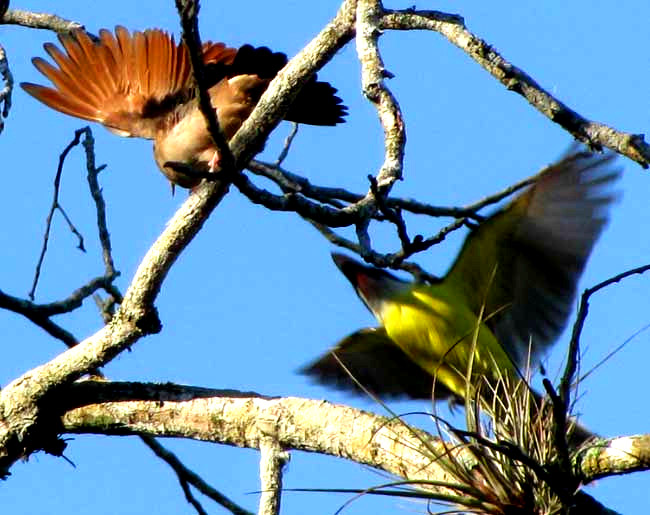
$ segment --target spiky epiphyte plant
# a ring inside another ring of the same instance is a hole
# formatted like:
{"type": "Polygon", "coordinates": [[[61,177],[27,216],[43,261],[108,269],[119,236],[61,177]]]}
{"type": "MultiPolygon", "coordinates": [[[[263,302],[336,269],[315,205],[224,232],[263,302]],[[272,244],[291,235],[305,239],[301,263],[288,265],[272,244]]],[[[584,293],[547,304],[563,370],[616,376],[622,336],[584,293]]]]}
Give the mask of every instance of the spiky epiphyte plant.
{"type": "Polygon", "coordinates": [[[444,468],[450,478],[442,485],[448,493],[429,494],[425,484],[412,485],[423,497],[455,507],[460,512],[501,515],[521,514],[534,515],[547,515],[567,513],[589,513],[578,508],[590,498],[579,491],[580,483],[571,470],[571,454],[577,450],[570,442],[577,441],[584,443],[583,430],[569,419],[566,430],[558,431],[551,403],[546,398],[542,399],[530,389],[525,380],[515,380],[505,375],[495,385],[486,383],[476,390],[472,402],[465,402],[467,430],[460,430],[438,422],[439,430],[446,442],[444,454],[427,447],[436,454],[430,457],[444,468]],[[573,438],[576,433],[581,434],[579,438],[573,438]],[[558,442],[558,435],[564,435],[558,442]]]}

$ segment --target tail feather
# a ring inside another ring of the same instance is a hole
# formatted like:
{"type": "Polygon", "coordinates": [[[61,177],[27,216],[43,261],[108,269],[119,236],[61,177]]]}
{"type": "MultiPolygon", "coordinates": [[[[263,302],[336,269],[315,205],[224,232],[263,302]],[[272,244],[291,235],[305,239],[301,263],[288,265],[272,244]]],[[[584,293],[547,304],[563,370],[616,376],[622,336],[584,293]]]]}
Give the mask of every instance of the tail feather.
{"type": "Polygon", "coordinates": [[[326,82],[319,82],[314,79],[305,85],[285,116],[287,120],[296,122],[322,126],[332,126],[345,121],[344,119],[347,114],[347,108],[342,102],[341,98],[336,95],[337,89],[326,82]]]}

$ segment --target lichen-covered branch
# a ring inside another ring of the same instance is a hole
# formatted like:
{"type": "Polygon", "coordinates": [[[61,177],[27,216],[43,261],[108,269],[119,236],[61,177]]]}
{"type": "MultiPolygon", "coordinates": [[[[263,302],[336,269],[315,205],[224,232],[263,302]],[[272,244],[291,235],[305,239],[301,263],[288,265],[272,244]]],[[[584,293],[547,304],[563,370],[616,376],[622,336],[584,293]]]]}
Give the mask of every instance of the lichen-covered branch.
{"type": "Polygon", "coordinates": [[[525,72],[505,59],[489,44],[469,31],[465,26],[462,17],[434,11],[419,11],[411,9],[402,11],[386,11],[380,21],[380,28],[391,30],[431,30],[439,33],[464,52],[504,85],[507,89],[524,97],[533,107],[566,130],[580,141],[597,150],[607,147],[635,161],[645,168],[650,167],[650,145],[646,143],[642,134],[624,133],[604,124],[588,120],[554,97],[525,72]]]}
{"type": "Polygon", "coordinates": [[[308,81],[310,77],[329,61],[354,35],[354,25],[356,0],[345,0],[333,20],[325,26],[317,36],[309,43],[278,73],[262,96],[256,107],[230,142],[230,147],[236,159],[237,166],[243,168],[259,150],[270,132],[279,122],[282,115],[286,112],[304,84],[308,81]]]}
{"type": "Polygon", "coordinates": [[[384,79],[392,76],[385,68],[378,47],[378,39],[380,35],[380,23],[384,12],[380,0],[360,0],[357,7],[356,36],[357,51],[362,68],[362,90],[367,99],[375,105],[384,132],[385,150],[384,161],[377,177],[377,187],[381,189],[382,194],[386,194],[394,182],[402,178],[403,159],[406,140],[405,127],[400,109],[396,99],[385,84],[384,79]]]}
{"type": "MultiPolygon", "coordinates": [[[[445,459],[451,456],[464,464],[472,460],[475,452],[462,446],[455,447],[423,431],[409,426],[396,417],[390,419],[345,406],[301,398],[270,398],[248,393],[171,385],[87,381],[70,386],[62,396],[62,405],[70,407],[62,418],[62,431],[70,433],[88,433],[122,435],[144,434],[153,436],[180,437],[244,447],[260,449],[271,436],[277,449],[291,449],[332,455],[377,468],[396,476],[420,482],[431,481],[428,485],[420,485],[421,489],[444,494],[456,483],[445,459]]],[[[599,440],[579,451],[573,458],[572,469],[584,483],[609,475],[650,469],[650,435],[599,440]]],[[[584,503],[589,496],[580,496],[584,503]]]]}
{"type": "Polygon", "coordinates": [[[432,460],[428,446],[444,454],[445,448],[440,440],[408,427],[400,420],[392,420],[345,406],[298,398],[266,398],[241,394],[235,397],[235,392],[176,386],[133,383],[109,383],[86,381],[71,386],[65,393],[65,402],[71,404],[85,404],[81,407],[69,409],[62,418],[63,430],[68,433],[131,434],[182,437],[259,449],[262,440],[268,437],[268,426],[274,427],[278,445],[283,448],[323,453],[348,459],[378,468],[402,477],[413,478],[445,478],[445,470],[432,460]],[[86,404],[93,401],[99,404],[86,404]]]}
{"type": "Polygon", "coordinates": [[[267,420],[263,419],[258,421],[259,427],[263,435],[260,441],[259,447],[260,451],[260,475],[261,493],[259,505],[258,515],[278,515],[280,512],[282,488],[282,479],[283,469],[289,460],[289,454],[283,450],[279,442],[275,426],[277,422],[275,419],[267,420]]]}
{"type": "MultiPolygon", "coordinates": [[[[548,94],[526,73],[506,61],[489,45],[468,31],[460,17],[431,11],[386,11],[379,0],[345,0],[335,18],[275,77],[254,111],[228,145],[221,134],[202,80],[196,1],[177,1],[205,114],[220,154],[224,175],[217,181],[205,181],[183,204],[141,262],[124,296],[111,284],[116,276],[101,190],[96,178],[102,167],[96,167],[90,131],[84,129],[89,184],[95,203],[106,276],[94,279],[62,301],[41,305],[0,293],[0,308],[14,310],[74,348],[28,372],[0,391],[0,476],[18,459],[40,449],[60,455],[64,446],[58,432],[143,435],[160,456],[164,455],[151,436],[181,437],[261,449],[262,491],[260,513],[278,513],[280,501],[281,473],[285,449],[296,449],[344,457],[408,479],[438,482],[427,486],[437,492],[450,489],[439,482],[452,481],[441,458],[465,452],[426,433],[406,426],[403,422],[320,401],[292,398],[265,398],[258,395],[167,385],[74,381],[101,366],[145,336],[162,329],[154,303],[171,268],[227,192],[230,181],[249,199],[272,210],[295,212],[313,224],[329,241],[358,253],[375,265],[405,269],[424,279],[436,280],[407,258],[432,246],[471,219],[481,221],[478,210],[533,182],[533,177],[465,208],[440,208],[414,200],[389,197],[391,187],[403,174],[405,127],[398,103],[383,80],[391,75],[385,68],[378,47],[381,31],[423,29],[439,32],[473,58],[509,89],[525,97],[533,106],[592,147],[608,146],[648,167],[650,152],[642,136],[623,133],[587,120],[548,94]],[[363,93],[376,108],[384,133],[384,159],[365,196],[339,188],[325,188],[280,168],[286,150],[275,165],[251,161],[302,87],[329,59],[355,36],[362,73],[363,93]],[[74,336],[52,322],[50,316],[70,311],[102,287],[120,306],[102,329],[79,344],[74,336]],[[457,219],[437,234],[410,238],[402,211],[429,216],[451,216],[457,219]],[[380,254],[371,247],[370,222],[393,222],[403,245],[396,253],[380,254]],[[276,183],[281,195],[262,189],[240,171],[246,167],[276,183]],[[331,228],[352,226],[357,230],[357,243],[337,235],[331,228]]],[[[650,468],[648,437],[630,437],[601,442],[581,452],[573,464],[586,483],[601,476],[650,468]]],[[[83,27],[55,16],[8,10],[0,21],[64,32],[83,27]]],[[[165,460],[174,465],[189,500],[200,514],[203,509],[190,493],[188,484],[208,488],[167,454],[165,460]]],[[[0,47],[0,72],[7,85],[0,93],[4,116],[8,113],[11,78],[0,47]]]]}
{"type": "Polygon", "coordinates": [[[583,483],[589,483],[604,477],[631,473],[632,472],[650,469],[650,435],[638,435],[610,439],[593,446],[583,449],[574,460],[574,467],[583,483]]]}
{"type": "Polygon", "coordinates": [[[38,13],[10,8],[0,20],[0,23],[18,25],[30,28],[42,29],[54,31],[60,33],[66,33],[78,29],[84,29],[84,26],[78,22],[67,20],[56,15],[47,13],[38,13]]]}

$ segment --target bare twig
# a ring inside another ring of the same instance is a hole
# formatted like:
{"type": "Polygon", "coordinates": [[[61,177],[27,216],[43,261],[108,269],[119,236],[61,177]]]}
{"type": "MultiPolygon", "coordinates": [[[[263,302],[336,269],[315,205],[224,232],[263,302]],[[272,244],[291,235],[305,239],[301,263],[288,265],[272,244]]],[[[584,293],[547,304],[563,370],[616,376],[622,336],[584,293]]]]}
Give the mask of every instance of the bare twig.
{"type": "Polygon", "coordinates": [[[414,200],[388,197],[385,201],[381,199],[376,180],[369,175],[371,195],[375,200],[376,211],[369,215],[367,196],[353,193],[341,188],[330,188],[312,185],[307,179],[267,163],[252,161],[247,168],[270,179],[280,186],[286,195],[279,196],[257,187],[245,176],[235,179],[235,185],[250,200],[272,210],[285,211],[294,211],[314,225],[330,242],[353,251],[375,266],[406,270],[413,273],[421,280],[432,280],[432,276],[413,263],[402,266],[402,262],[417,253],[428,249],[444,240],[449,233],[469,224],[469,219],[481,221],[485,218],[477,213],[480,209],[498,202],[533,183],[551,168],[545,167],[537,173],[480,200],[462,208],[432,206],[414,200]],[[458,218],[435,235],[426,239],[419,235],[410,240],[407,233],[405,222],[399,214],[399,210],[432,216],[454,216],[458,218]],[[395,224],[402,244],[402,249],[392,254],[380,254],[373,250],[369,233],[368,216],[373,220],[388,220],[395,224]],[[356,225],[358,244],[336,235],[330,228],[356,225]],[[339,200],[351,203],[342,208],[339,200]]]}
{"type": "MultiPolygon", "coordinates": [[[[80,307],[85,299],[96,294],[99,289],[103,289],[119,302],[122,296],[112,282],[120,275],[114,268],[110,251],[110,241],[106,227],[105,206],[99,185],[97,181],[97,175],[103,167],[96,168],[94,162],[94,152],[92,134],[89,128],[85,127],[75,132],[75,138],[66,148],[60,159],[55,182],[55,189],[53,206],[59,209],[71,226],[72,224],[58,202],[58,197],[63,163],[67,154],[80,140],[81,135],[85,135],[82,144],[86,152],[90,189],[96,204],[98,212],[98,223],[106,267],[105,275],[93,279],[73,292],[66,299],[46,304],[33,304],[34,293],[47,245],[53,209],[49,213],[44,245],[37,268],[37,272],[29,301],[11,296],[0,291],[0,308],[9,310],[24,316],[54,337],[62,341],[69,347],[75,346],[79,342],[72,334],[55,323],[50,318],[56,315],[71,312],[80,307]]],[[[84,246],[80,234],[80,245],[84,246]]],[[[78,233],[73,226],[73,232],[78,233]]]]}
{"type": "MultiPolygon", "coordinates": [[[[340,201],[355,204],[365,199],[365,195],[351,192],[343,188],[336,188],[313,185],[307,178],[288,171],[269,163],[253,160],[248,164],[247,168],[254,173],[272,180],[285,192],[299,193],[307,198],[342,209],[344,207],[340,201]]],[[[520,181],[496,193],[464,207],[447,207],[435,206],[412,199],[389,197],[385,200],[386,207],[393,209],[401,209],[408,212],[436,217],[447,216],[458,218],[462,217],[482,221],[483,217],[476,214],[480,209],[499,202],[514,193],[534,183],[548,168],[548,166],[534,175],[520,181]]],[[[347,211],[355,211],[355,206],[347,206],[347,211]]],[[[249,192],[254,196],[252,188],[249,192]]]]}
{"type": "Polygon", "coordinates": [[[97,179],[97,175],[105,166],[95,167],[94,141],[90,127],[84,127],[75,131],[75,137],[64,150],[60,156],[54,183],[54,198],[46,222],[46,230],[44,236],[44,241],[36,268],[35,275],[29,298],[33,301],[45,255],[47,250],[54,211],[58,209],[62,213],[72,232],[78,237],[80,250],[85,251],[83,237],[72,223],[59,202],[60,184],[65,159],[72,148],[81,142],[85,150],[89,187],[96,205],[99,236],[103,251],[103,255],[106,271],[104,276],[96,279],[78,290],[68,299],[54,303],[48,309],[42,312],[47,316],[71,311],[80,305],[82,300],[91,295],[100,287],[107,291],[119,302],[122,298],[119,292],[111,283],[119,274],[114,267],[111,252],[110,237],[106,226],[105,205],[97,179]],[[84,139],[81,141],[82,134],[84,139]]]}
{"type": "Polygon", "coordinates": [[[97,277],[73,292],[66,299],[46,304],[36,304],[30,301],[9,295],[0,290],[0,308],[8,310],[22,315],[47,332],[52,336],[62,341],[70,348],[79,342],[73,335],[50,320],[52,316],[71,312],[80,307],[82,302],[100,289],[110,291],[114,289],[112,282],[119,274],[115,273],[113,275],[97,277]]]}
{"type": "Polygon", "coordinates": [[[376,179],[370,174],[368,178],[370,182],[370,188],[377,202],[378,209],[385,218],[395,226],[397,234],[402,246],[402,251],[406,253],[411,247],[411,240],[408,235],[408,231],[400,208],[391,209],[386,205],[384,196],[381,195],[379,191],[376,179]]]}
{"type": "Polygon", "coordinates": [[[204,513],[198,502],[194,499],[189,490],[188,485],[192,485],[203,494],[211,499],[235,515],[252,515],[252,512],[244,509],[222,494],[208,484],[197,474],[182,463],[175,454],[170,451],[163,446],[153,437],[146,435],[141,435],[140,438],[155,454],[169,465],[176,474],[185,492],[189,502],[194,506],[198,513],[204,513]]]}
{"type": "Polygon", "coordinates": [[[106,275],[114,275],[116,272],[112,255],[111,243],[106,220],[106,208],[101,189],[99,185],[98,178],[99,174],[107,165],[96,166],[95,162],[94,139],[90,127],[84,128],[84,139],[82,142],[86,155],[87,179],[91,195],[94,201],[96,208],[98,233],[101,246],[106,275]]]}
{"type": "Polygon", "coordinates": [[[312,220],[308,220],[326,239],[335,245],[349,250],[363,256],[369,262],[376,266],[389,267],[394,269],[406,271],[414,275],[418,281],[436,282],[437,278],[427,272],[415,263],[395,260],[395,262],[390,262],[390,255],[384,255],[372,250],[368,251],[359,245],[337,234],[328,227],[312,220]]]}
{"type": "Polygon", "coordinates": [[[2,110],[0,112],[0,134],[4,128],[4,119],[8,117],[11,107],[11,103],[14,82],[12,74],[9,67],[8,60],[4,47],[0,44],[0,76],[4,84],[0,91],[0,106],[2,106],[2,110]]]}
{"type": "Polygon", "coordinates": [[[33,323],[44,330],[53,337],[63,342],[66,346],[71,347],[77,344],[78,340],[71,333],[52,321],[49,314],[46,314],[42,311],[40,306],[29,301],[8,295],[0,290],[0,308],[5,309],[20,314],[24,316],[33,323]]]}
{"type": "Polygon", "coordinates": [[[317,220],[331,227],[342,227],[349,226],[355,223],[364,207],[358,204],[341,209],[334,209],[328,206],[311,202],[301,194],[289,193],[282,196],[275,195],[264,189],[256,186],[243,174],[233,178],[233,183],[241,193],[247,197],[253,203],[262,205],[271,211],[286,211],[295,212],[306,218],[317,220]]]}
{"type": "Polygon", "coordinates": [[[580,350],[580,338],[589,310],[589,301],[591,296],[598,291],[633,275],[646,273],[650,268],[650,264],[648,264],[623,272],[605,280],[589,288],[585,289],[581,296],[577,317],[572,330],[572,334],[569,346],[566,366],[559,387],[559,400],[564,406],[564,412],[568,411],[569,405],[569,393],[576,373],[580,350]]]}
{"type": "Polygon", "coordinates": [[[193,73],[198,92],[199,106],[207,124],[211,136],[219,154],[219,163],[222,171],[230,171],[234,164],[234,158],[227,141],[219,125],[216,112],[211,102],[205,77],[202,47],[198,26],[199,0],[176,0],[176,6],[180,17],[183,34],[183,40],[188,49],[192,66],[193,73]]]}
{"type": "Polygon", "coordinates": [[[292,122],[291,126],[291,130],[286,138],[282,149],[275,163],[275,167],[279,167],[286,158],[287,157],[293,141],[298,133],[299,127],[299,123],[292,122]]]}
{"type": "Polygon", "coordinates": [[[43,239],[43,243],[35,271],[32,287],[29,293],[29,299],[34,300],[42,266],[47,250],[52,221],[54,213],[57,209],[62,213],[73,233],[77,235],[79,243],[78,248],[85,252],[83,237],[76,229],[61,207],[59,201],[60,183],[65,160],[68,154],[74,147],[80,143],[81,135],[85,132],[86,128],[75,130],[75,136],[59,156],[59,161],[55,177],[54,184],[53,200],[46,221],[46,228],[43,239]]]}

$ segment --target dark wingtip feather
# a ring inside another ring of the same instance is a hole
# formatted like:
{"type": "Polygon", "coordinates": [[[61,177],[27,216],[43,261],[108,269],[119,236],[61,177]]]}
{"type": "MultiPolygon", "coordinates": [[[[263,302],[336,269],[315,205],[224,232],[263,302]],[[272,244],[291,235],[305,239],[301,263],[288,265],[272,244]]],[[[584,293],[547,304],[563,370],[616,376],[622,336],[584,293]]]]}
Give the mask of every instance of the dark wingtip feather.
{"type": "MultiPolygon", "coordinates": [[[[315,75],[302,89],[287,113],[285,119],[293,122],[324,126],[332,126],[343,122],[348,110],[340,98],[336,95],[337,89],[326,82],[319,82],[315,75]]],[[[263,79],[273,79],[277,74],[288,62],[286,54],[279,52],[274,52],[267,47],[254,47],[250,45],[244,45],[237,50],[236,55],[231,63],[220,63],[209,67],[210,82],[215,83],[224,76],[229,78],[239,75],[256,75],[263,79]]]]}
{"type": "Polygon", "coordinates": [[[343,123],[348,113],[348,108],[343,103],[341,98],[336,95],[337,89],[327,82],[318,82],[315,77],[311,81],[306,84],[298,96],[295,100],[285,118],[290,121],[321,126],[333,126],[339,123],[343,123]]]}

